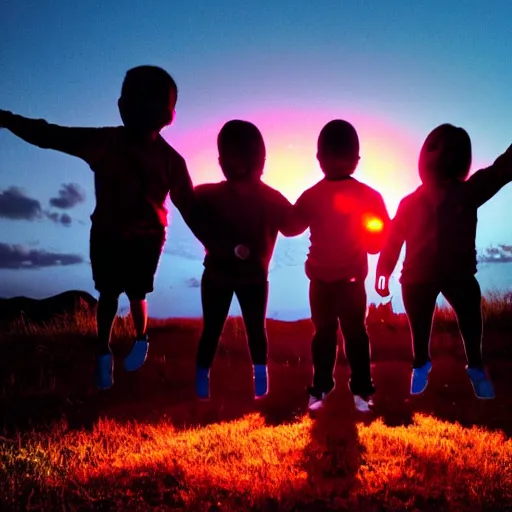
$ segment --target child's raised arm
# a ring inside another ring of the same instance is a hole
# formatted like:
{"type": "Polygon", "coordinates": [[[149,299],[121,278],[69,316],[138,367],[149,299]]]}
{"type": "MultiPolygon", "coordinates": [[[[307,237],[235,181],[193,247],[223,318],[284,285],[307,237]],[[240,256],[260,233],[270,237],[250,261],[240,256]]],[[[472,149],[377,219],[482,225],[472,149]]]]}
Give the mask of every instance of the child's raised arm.
{"type": "Polygon", "coordinates": [[[396,266],[403,245],[405,241],[406,232],[405,228],[406,224],[406,210],[404,200],[402,200],[393,219],[390,224],[386,242],[380,253],[377,265],[375,288],[378,294],[384,297],[389,296],[389,278],[396,266]]]}
{"type": "Polygon", "coordinates": [[[100,158],[105,150],[105,137],[109,130],[104,128],[83,128],[67,127],[51,124],[41,119],[31,119],[0,109],[0,126],[7,129],[20,138],[31,144],[42,148],[60,151],[82,159],[91,165],[100,158]]]}
{"type": "Polygon", "coordinates": [[[506,152],[499,156],[490,167],[477,171],[465,182],[469,192],[469,199],[472,204],[479,207],[490,199],[503,187],[508,183],[512,181],[512,144],[506,152]]]}

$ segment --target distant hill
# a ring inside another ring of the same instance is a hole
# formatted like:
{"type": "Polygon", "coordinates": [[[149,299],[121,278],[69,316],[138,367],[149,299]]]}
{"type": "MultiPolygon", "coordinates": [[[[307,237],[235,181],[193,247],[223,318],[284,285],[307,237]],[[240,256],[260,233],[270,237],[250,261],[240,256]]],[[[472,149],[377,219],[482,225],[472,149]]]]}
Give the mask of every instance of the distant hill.
{"type": "Polygon", "coordinates": [[[71,314],[79,310],[94,311],[98,301],[88,293],[83,291],[70,290],[48,298],[40,299],[35,299],[23,296],[10,298],[0,298],[0,323],[9,323],[17,319],[21,318],[38,324],[46,322],[59,315],[66,314],[71,314]]]}

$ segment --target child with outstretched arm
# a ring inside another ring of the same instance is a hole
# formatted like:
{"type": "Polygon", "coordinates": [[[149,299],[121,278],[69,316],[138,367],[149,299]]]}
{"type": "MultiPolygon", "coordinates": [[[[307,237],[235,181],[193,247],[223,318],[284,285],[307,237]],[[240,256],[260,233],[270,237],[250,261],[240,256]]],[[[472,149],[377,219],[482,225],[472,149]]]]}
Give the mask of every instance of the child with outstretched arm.
{"type": "Polygon", "coordinates": [[[209,234],[210,241],[204,243],[206,252],[201,287],[201,296],[203,312],[203,328],[199,342],[196,365],[196,392],[199,399],[208,399],[210,395],[210,371],[233,296],[236,295],[240,305],[253,364],[254,389],[255,397],[259,399],[268,393],[266,314],[268,294],[268,273],[269,265],[279,231],[287,237],[298,234],[291,204],[283,195],[261,181],[266,155],[264,140],[255,124],[240,120],[231,120],[222,127],[218,136],[219,163],[225,177],[224,181],[196,186],[195,192],[198,208],[206,218],[215,218],[218,222],[209,234]],[[212,240],[218,240],[214,246],[212,240]]]}
{"type": "Polygon", "coordinates": [[[370,343],[366,328],[367,300],[365,282],[368,272],[368,254],[377,254],[384,243],[389,217],[382,196],[375,190],[352,177],[359,162],[359,140],[355,127],[343,120],[333,120],[325,125],[319,134],[317,157],[325,177],[315,185],[303,193],[294,206],[295,214],[302,222],[302,231],[309,227],[311,244],[305,267],[310,283],[309,296],[312,321],[316,330],[312,341],[313,383],[309,390],[309,410],[314,411],[323,407],[325,399],[335,386],[334,374],[337,352],[337,332],[340,325],[345,344],[345,350],[351,370],[349,387],[353,395],[356,409],[362,412],[369,412],[373,404],[371,396],[375,391],[372,381],[370,363],[370,343]]]}
{"type": "Polygon", "coordinates": [[[443,294],[456,314],[467,357],[467,372],[477,398],[494,399],[493,385],[485,371],[482,356],[482,335],[483,331],[480,287],[476,278],[477,264],[475,244],[478,208],[494,196],[503,186],[512,181],[512,146],[489,167],[476,172],[467,180],[472,160],[471,139],[464,129],[448,124],[443,124],[434,129],[425,140],[419,156],[419,174],[423,185],[401,201],[390,228],[389,238],[379,257],[375,286],[378,293],[384,297],[389,296],[389,279],[396,265],[404,242],[406,247],[402,271],[400,279],[405,310],[409,320],[414,356],[410,390],[413,395],[421,394],[426,388],[432,365],[429,352],[432,320],[438,295],[443,294]]]}
{"type": "Polygon", "coordinates": [[[4,110],[0,110],[0,125],[29,143],[73,155],[86,161],[94,173],[96,206],[91,217],[90,256],[93,277],[99,296],[97,312],[98,348],[96,367],[96,383],[98,388],[107,389],[113,385],[113,360],[110,348],[111,329],[117,312],[119,295],[124,292],[128,295],[136,333],[134,344],[124,363],[125,370],[136,371],[145,361],[148,349],[146,295],[153,291],[153,283],[166,235],[167,217],[165,202],[168,195],[187,221],[191,218],[193,199],[193,186],[184,160],[160,135],[161,130],[172,122],[177,98],[177,86],[172,77],[163,69],[153,66],[138,66],[126,72],[118,104],[123,126],[96,128],[82,128],[58,126],[42,120],[29,119],[4,110]]]}

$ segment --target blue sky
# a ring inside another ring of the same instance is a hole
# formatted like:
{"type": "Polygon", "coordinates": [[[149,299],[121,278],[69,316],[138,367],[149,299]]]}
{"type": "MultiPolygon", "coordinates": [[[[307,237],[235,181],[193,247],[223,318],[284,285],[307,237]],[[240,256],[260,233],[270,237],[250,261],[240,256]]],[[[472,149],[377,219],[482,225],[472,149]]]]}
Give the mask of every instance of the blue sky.
{"type": "MultiPolygon", "coordinates": [[[[223,123],[234,116],[255,121],[261,128],[270,148],[267,179],[292,199],[320,176],[314,158],[316,136],[323,123],[338,116],[353,120],[361,135],[362,157],[360,177],[383,192],[392,213],[399,198],[415,186],[417,153],[428,131],[446,121],[467,128],[473,140],[475,168],[488,164],[512,142],[512,69],[507,63],[512,52],[510,32],[512,4],[509,0],[481,1],[331,1],[323,0],[236,2],[230,0],[173,2],[72,2],[60,0],[43,2],[4,0],[0,5],[0,108],[66,125],[98,126],[119,124],[116,101],[126,69],[146,63],[164,66],[177,79],[179,92],[176,123],[165,131],[165,136],[187,159],[195,183],[220,178],[215,157],[215,134],[223,123]]],[[[87,256],[89,216],[94,206],[92,173],[83,162],[68,156],[31,147],[4,130],[0,131],[0,193],[17,186],[23,195],[40,202],[41,211],[72,217],[69,227],[46,216],[36,221],[0,218],[0,244],[21,244],[33,250],[87,256]],[[67,184],[76,184],[86,197],[66,209],[50,207],[49,201],[67,184]]],[[[481,209],[478,246],[512,242],[512,232],[505,219],[512,196],[511,185],[481,209]]],[[[55,269],[3,271],[0,267],[0,296],[27,290],[27,283],[43,297],[56,275],[55,269]]],[[[64,289],[90,278],[88,264],[71,265],[65,276],[76,276],[76,281],[58,283],[64,289]]]]}

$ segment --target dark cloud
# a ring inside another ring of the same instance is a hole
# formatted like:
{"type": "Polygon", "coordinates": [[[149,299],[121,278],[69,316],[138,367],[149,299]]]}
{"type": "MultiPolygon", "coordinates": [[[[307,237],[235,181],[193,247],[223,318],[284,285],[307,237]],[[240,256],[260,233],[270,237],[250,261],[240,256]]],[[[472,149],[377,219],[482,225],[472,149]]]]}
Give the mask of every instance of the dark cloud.
{"type": "Polygon", "coordinates": [[[186,281],[187,286],[190,288],[199,288],[201,285],[201,281],[196,278],[192,277],[187,280],[186,281]]]}
{"type": "Polygon", "coordinates": [[[0,268],[5,269],[34,269],[62,265],[66,266],[83,263],[85,258],[76,254],[47,252],[43,250],[31,249],[25,246],[0,243],[0,268]]]}
{"type": "Polygon", "coordinates": [[[11,219],[35,220],[42,217],[41,203],[37,200],[29,197],[24,194],[22,190],[17,187],[10,187],[0,193],[0,217],[11,219]]]}
{"type": "Polygon", "coordinates": [[[72,223],[72,218],[66,213],[62,214],[55,212],[46,212],[46,215],[49,219],[58,224],[62,224],[64,226],[69,227],[72,223]]]}
{"type": "Polygon", "coordinates": [[[78,184],[74,183],[70,183],[68,184],[63,184],[58,193],[58,197],[50,198],[50,205],[56,208],[63,209],[69,209],[74,207],[78,204],[85,202],[85,193],[78,184]]]}
{"type": "Polygon", "coordinates": [[[61,224],[62,224],[65,226],[70,226],[72,222],[72,221],[71,217],[67,214],[66,213],[61,215],[60,220],[61,224]]]}

